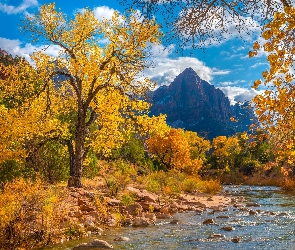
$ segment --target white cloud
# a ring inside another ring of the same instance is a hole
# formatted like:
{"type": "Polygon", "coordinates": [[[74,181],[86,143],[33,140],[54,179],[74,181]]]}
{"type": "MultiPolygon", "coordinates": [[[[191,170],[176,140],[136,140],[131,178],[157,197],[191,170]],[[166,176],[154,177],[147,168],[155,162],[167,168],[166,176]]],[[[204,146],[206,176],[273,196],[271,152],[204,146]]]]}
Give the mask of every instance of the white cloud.
{"type": "Polygon", "coordinates": [[[19,40],[17,39],[13,40],[1,37],[0,38],[0,48],[3,49],[13,56],[17,55],[23,57],[31,63],[30,54],[37,51],[41,50],[45,50],[45,54],[46,53],[51,56],[57,56],[60,49],[58,46],[49,46],[49,47],[44,45],[40,46],[36,46],[29,43],[24,44],[19,40]]]}
{"type": "Polygon", "coordinates": [[[250,67],[252,68],[256,68],[263,65],[268,65],[266,66],[270,65],[266,62],[257,62],[259,63],[256,63],[250,67]]]}
{"type": "Polygon", "coordinates": [[[258,91],[253,89],[249,89],[240,87],[232,86],[227,86],[225,87],[217,87],[224,92],[224,93],[229,99],[232,105],[233,105],[238,102],[240,102],[251,101],[255,95],[260,94],[264,91],[258,91]]]}
{"type": "Polygon", "coordinates": [[[109,20],[110,19],[111,19],[115,11],[115,10],[107,6],[98,6],[100,7],[95,7],[93,10],[95,17],[99,20],[103,20],[105,18],[109,20]]]}
{"type": "Polygon", "coordinates": [[[215,68],[211,68],[205,65],[205,63],[196,58],[190,57],[185,57],[169,58],[174,49],[173,44],[166,48],[162,45],[153,45],[151,51],[151,67],[145,69],[144,74],[147,77],[158,82],[160,86],[161,85],[168,85],[183,71],[190,66],[200,77],[200,78],[209,82],[212,80],[214,75],[225,75],[231,72],[228,70],[222,70],[215,68]]]}
{"type": "Polygon", "coordinates": [[[16,14],[24,12],[29,8],[38,6],[38,1],[36,0],[23,0],[23,1],[20,5],[16,6],[0,3],[0,11],[4,12],[5,13],[10,15],[11,14],[16,14]]]}

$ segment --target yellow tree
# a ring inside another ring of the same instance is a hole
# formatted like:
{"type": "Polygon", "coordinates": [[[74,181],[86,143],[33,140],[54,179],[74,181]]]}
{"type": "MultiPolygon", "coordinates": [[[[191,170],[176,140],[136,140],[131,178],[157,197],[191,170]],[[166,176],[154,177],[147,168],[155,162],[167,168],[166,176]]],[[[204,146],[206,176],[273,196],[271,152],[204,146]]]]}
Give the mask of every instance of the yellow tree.
{"type": "MultiPolygon", "coordinates": [[[[42,5],[39,14],[28,16],[23,27],[25,31],[30,32],[33,42],[42,41],[49,45],[57,45],[60,50],[58,56],[49,56],[41,51],[34,53],[31,57],[34,63],[40,91],[37,99],[43,102],[38,111],[41,117],[47,112],[57,121],[57,125],[66,127],[66,132],[62,131],[67,142],[70,159],[70,178],[67,185],[80,187],[83,163],[90,148],[107,151],[123,139],[122,133],[131,131],[133,123],[144,121],[138,117],[146,114],[149,105],[143,101],[143,97],[154,85],[148,78],[140,79],[139,74],[146,65],[147,44],[157,43],[161,34],[156,23],[152,20],[138,21],[132,12],[126,18],[115,13],[111,20],[98,21],[91,10],[86,9],[81,13],[77,13],[72,20],[61,12],[57,11],[54,4],[42,5]],[[99,43],[102,39],[108,42],[105,44],[99,43]]],[[[22,84],[26,85],[27,79],[22,79],[22,84]]],[[[14,83],[10,81],[9,85],[13,87],[14,83]]]]}
{"type": "Polygon", "coordinates": [[[235,155],[239,153],[241,149],[240,147],[238,138],[234,137],[219,136],[215,138],[214,138],[212,143],[213,151],[212,155],[216,157],[217,158],[217,162],[222,168],[227,169],[232,165],[235,155]]]}
{"type": "MultiPolygon", "coordinates": [[[[294,64],[295,44],[294,40],[295,24],[295,11],[294,7],[285,7],[284,11],[275,13],[272,21],[265,25],[265,29],[262,35],[265,40],[262,48],[269,54],[267,59],[269,63],[270,68],[262,73],[263,80],[255,80],[253,88],[258,88],[261,84],[268,85],[267,89],[261,95],[257,95],[253,100],[256,106],[256,113],[262,125],[270,134],[276,146],[276,150],[279,155],[287,156],[290,163],[294,161],[295,151],[295,103],[294,70],[294,64]]],[[[253,51],[249,52],[250,57],[257,55],[260,45],[256,41],[253,47],[253,51]]]]}
{"type": "Polygon", "coordinates": [[[184,137],[183,130],[179,129],[174,129],[172,128],[163,135],[156,134],[147,139],[147,150],[154,158],[158,160],[161,165],[167,170],[174,169],[180,170],[186,167],[191,165],[190,152],[190,148],[189,144],[184,137]]]}

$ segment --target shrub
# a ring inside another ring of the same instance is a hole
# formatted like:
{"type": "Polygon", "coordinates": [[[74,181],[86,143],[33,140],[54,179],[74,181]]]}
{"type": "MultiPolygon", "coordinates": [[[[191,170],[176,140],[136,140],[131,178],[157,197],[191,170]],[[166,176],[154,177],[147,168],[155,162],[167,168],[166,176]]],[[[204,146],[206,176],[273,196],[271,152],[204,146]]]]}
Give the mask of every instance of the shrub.
{"type": "Polygon", "coordinates": [[[40,180],[33,182],[29,180],[17,179],[4,185],[4,189],[0,194],[0,245],[5,249],[23,248],[27,249],[44,244],[44,242],[49,243],[61,228],[60,226],[66,212],[56,206],[59,199],[59,192],[52,187],[50,188],[45,188],[40,180]]]}

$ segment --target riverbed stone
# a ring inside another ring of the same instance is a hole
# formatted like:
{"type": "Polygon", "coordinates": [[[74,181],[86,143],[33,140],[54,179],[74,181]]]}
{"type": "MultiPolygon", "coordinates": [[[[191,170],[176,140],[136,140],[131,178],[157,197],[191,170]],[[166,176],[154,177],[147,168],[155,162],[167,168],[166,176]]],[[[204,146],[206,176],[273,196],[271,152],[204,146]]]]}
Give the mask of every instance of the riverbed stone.
{"type": "Polygon", "coordinates": [[[225,236],[221,234],[211,234],[208,238],[208,239],[212,239],[216,238],[220,239],[221,238],[225,238],[225,236]]]}
{"type": "Polygon", "coordinates": [[[203,224],[214,224],[214,220],[211,218],[209,218],[205,220],[204,219],[203,224]]]}
{"type": "Polygon", "coordinates": [[[252,210],[250,210],[249,213],[251,215],[256,215],[258,213],[256,211],[252,210]]]}
{"type": "Polygon", "coordinates": [[[227,215],[220,215],[215,218],[226,219],[230,218],[231,217],[227,215]]]}
{"type": "Polygon", "coordinates": [[[255,202],[247,202],[246,205],[248,207],[260,207],[260,204],[259,204],[255,202]]]}
{"type": "Polygon", "coordinates": [[[179,224],[179,220],[175,219],[171,221],[170,220],[170,224],[179,224]]]}
{"type": "Polygon", "coordinates": [[[235,243],[238,243],[242,240],[238,237],[236,236],[232,238],[231,241],[235,243]]]}
{"type": "Polygon", "coordinates": [[[95,239],[88,243],[82,243],[74,247],[73,250],[77,250],[92,249],[113,249],[113,246],[111,245],[107,242],[103,240],[95,239]]]}
{"type": "Polygon", "coordinates": [[[222,230],[228,231],[232,231],[236,229],[235,228],[231,226],[226,226],[222,227],[222,230]]]}
{"type": "Polygon", "coordinates": [[[115,237],[114,241],[130,241],[130,238],[122,236],[120,236],[116,238],[115,237]]]}
{"type": "Polygon", "coordinates": [[[150,220],[151,219],[140,217],[136,217],[132,222],[132,226],[137,227],[144,227],[149,226],[154,224],[154,221],[150,220]]]}
{"type": "Polygon", "coordinates": [[[125,209],[129,214],[133,216],[137,216],[141,214],[143,210],[142,206],[140,204],[136,203],[131,205],[130,205],[125,208],[125,209]]]}

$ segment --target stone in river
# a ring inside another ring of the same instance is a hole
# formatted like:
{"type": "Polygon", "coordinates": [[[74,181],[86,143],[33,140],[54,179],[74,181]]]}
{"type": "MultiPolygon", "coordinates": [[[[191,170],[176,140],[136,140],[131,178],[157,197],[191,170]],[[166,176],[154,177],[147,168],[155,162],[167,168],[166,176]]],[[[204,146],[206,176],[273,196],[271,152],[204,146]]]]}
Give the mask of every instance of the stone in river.
{"type": "Polygon", "coordinates": [[[73,250],[78,250],[95,249],[113,249],[113,246],[111,245],[107,242],[103,240],[95,239],[88,243],[82,243],[74,247],[73,250]]]}
{"type": "Polygon", "coordinates": [[[226,231],[231,231],[235,230],[235,228],[231,226],[224,226],[222,229],[226,231]]]}
{"type": "Polygon", "coordinates": [[[210,219],[206,219],[204,222],[203,220],[203,224],[214,224],[214,220],[212,218],[208,218],[210,219]]]}

